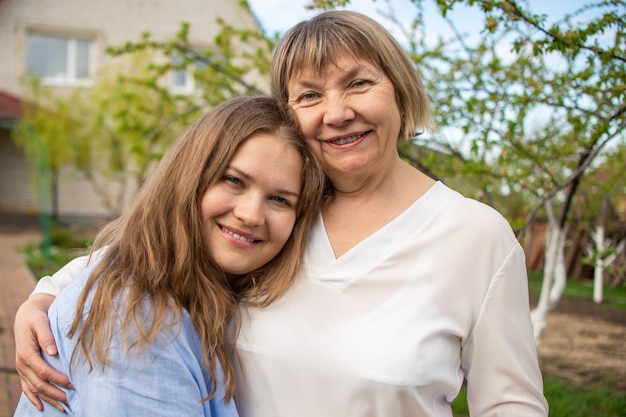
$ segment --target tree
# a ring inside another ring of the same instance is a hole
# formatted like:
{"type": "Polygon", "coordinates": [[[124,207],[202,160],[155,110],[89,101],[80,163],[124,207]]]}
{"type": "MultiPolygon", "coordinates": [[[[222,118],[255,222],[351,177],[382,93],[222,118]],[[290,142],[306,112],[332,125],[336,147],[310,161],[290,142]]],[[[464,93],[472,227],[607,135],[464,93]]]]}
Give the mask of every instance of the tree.
{"type": "MultiPolygon", "coordinates": [[[[154,89],[135,81],[147,75],[147,66],[151,59],[147,54],[136,53],[120,61],[109,64],[95,77],[94,85],[89,88],[79,88],[66,95],[61,95],[39,84],[36,79],[32,81],[28,106],[21,122],[30,126],[44,142],[53,172],[58,173],[65,166],[70,165],[82,175],[100,198],[104,206],[113,214],[121,212],[127,192],[133,180],[140,181],[152,161],[159,158],[163,150],[171,141],[172,135],[163,124],[176,105],[173,100],[160,98],[154,89]],[[122,67],[133,68],[126,72],[122,67]]],[[[14,133],[14,138],[26,148],[29,159],[33,159],[28,147],[34,143],[18,129],[14,133]]]]}
{"type": "Polygon", "coordinates": [[[626,244],[626,225],[619,221],[620,214],[616,208],[626,203],[626,180],[623,174],[623,168],[626,164],[626,149],[619,147],[607,156],[585,179],[586,185],[583,189],[584,204],[600,206],[596,209],[597,216],[588,222],[590,231],[591,239],[584,248],[586,256],[583,262],[594,267],[594,287],[593,300],[597,303],[603,302],[603,289],[605,285],[617,286],[621,284],[625,278],[623,266],[626,255],[624,251],[626,244]],[[588,193],[588,188],[594,191],[588,193]]]}
{"type": "MultiPolygon", "coordinates": [[[[565,62],[564,69],[522,74],[522,80],[527,80],[526,89],[507,98],[518,110],[526,110],[525,104],[546,106],[553,115],[549,124],[543,127],[539,136],[545,144],[555,137],[564,137],[567,142],[551,141],[559,147],[547,156],[565,162],[565,170],[558,176],[549,171],[548,179],[553,183],[550,187],[534,188],[540,200],[536,207],[545,206],[550,222],[550,238],[546,247],[546,265],[543,287],[537,307],[533,312],[536,339],[539,343],[547,313],[556,305],[562,294],[566,277],[563,256],[564,244],[570,211],[583,176],[610,142],[623,141],[626,122],[626,92],[623,87],[626,83],[625,63],[626,25],[623,13],[625,3],[621,1],[608,1],[587,5],[572,15],[566,16],[560,24],[546,25],[546,17],[534,15],[520,6],[517,1],[476,1],[486,15],[486,31],[496,33],[501,27],[504,32],[518,34],[513,43],[515,51],[530,58],[545,59],[555,54],[565,62]],[[598,12],[586,24],[575,20],[575,16],[593,9],[598,12]],[[612,39],[601,38],[606,31],[613,32],[612,39]],[[560,206],[560,213],[553,212],[556,205],[560,206]],[[565,155],[561,151],[563,146],[567,146],[565,155]],[[551,126],[558,126],[559,135],[551,126]]],[[[523,124],[518,123],[507,136],[513,142],[524,134],[523,124]]],[[[535,159],[535,168],[545,168],[549,165],[535,159]]],[[[451,2],[438,1],[443,13],[451,2]]]]}
{"type": "Polygon", "coordinates": [[[262,75],[269,70],[270,42],[259,33],[236,29],[217,19],[222,30],[214,40],[214,48],[207,50],[196,50],[188,41],[189,25],[183,24],[174,39],[163,42],[154,41],[148,32],[139,40],[107,49],[115,58],[95,76],[93,86],[77,89],[68,95],[59,95],[34,80],[30,82],[30,98],[22,122],[30,130],[18,129],[14,130],[14,140],[25,148],[27,157],[34,162],[40,150],[34,148],[30,133],[34,131],[42,140],[54,174],[67,165],[80,172],[112,215],[119,214],[147,175],[153,164],[159,160],[179,132],[199,113],[232,96],[263,91],[254,82],[267,85],[262,75]],[[176,71],[183,71],[193,76],[196,87],[195,94],[178,94],[171,90],[165,81],[176,71]]]}

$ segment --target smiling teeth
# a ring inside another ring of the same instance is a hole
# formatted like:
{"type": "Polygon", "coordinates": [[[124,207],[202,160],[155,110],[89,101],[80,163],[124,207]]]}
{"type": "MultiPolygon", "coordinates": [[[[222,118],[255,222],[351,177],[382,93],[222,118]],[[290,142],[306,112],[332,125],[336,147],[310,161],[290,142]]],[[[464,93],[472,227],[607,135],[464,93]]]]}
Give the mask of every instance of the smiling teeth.
{"type": "Polygon", "coordinates": [[[230,235],[236,239],[242,241],[242,242],[251,243],[255,241],[252,239],[247,238],[231,231],[231,230],[224,228],[222,228],[226,233],[230,235]]]}
{"type": "Polygon", "coordinates": [[[332,141],[332,143],[337,145],[341,145],[353,142],[357,140],[360,136],[361,135],[354,135],[356,136],[352,136],[332,141]]]}

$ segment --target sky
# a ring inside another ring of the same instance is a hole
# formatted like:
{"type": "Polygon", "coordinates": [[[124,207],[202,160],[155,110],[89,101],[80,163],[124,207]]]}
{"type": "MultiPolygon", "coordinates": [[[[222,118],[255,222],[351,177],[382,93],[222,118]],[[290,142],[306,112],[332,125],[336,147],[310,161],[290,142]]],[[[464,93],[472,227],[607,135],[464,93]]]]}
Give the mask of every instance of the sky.
{"type": "MultiPolygon", "coordinates": [[[[302,20],[312,17],[317,12],[304,9],[311,0],[249,0],[249,4],[269,36],[275,33],[283,34],[289,28],[302,20]]],[[[387,11],[387,5],[391,4],[396,14],[404,24],[409,24],[414,18],[416,9],[410,0],[352,0],[347,9],[358,11],[376,19],[386,27],[402,42],[401,32],[393,30],[393,25],[381,15],[380,11],[387,11]]],[[[562,17],[565,13],[574,11],[591,0],[529,0],[531,11],[548,15],[549,21],[562,17]]],[[[476,34],[483,28],[483,14],[478,10],[465,7],[454,7],[457,9],[450,15],[457,26],[463,33],[469,35],[476,34]]],[[[432,36],[434,41],[439,35],[446,37],[451,35],[448,28],[435,8],[433,1],[426,1],[427,7],[425,11],[427,36],[432,36]]]]}

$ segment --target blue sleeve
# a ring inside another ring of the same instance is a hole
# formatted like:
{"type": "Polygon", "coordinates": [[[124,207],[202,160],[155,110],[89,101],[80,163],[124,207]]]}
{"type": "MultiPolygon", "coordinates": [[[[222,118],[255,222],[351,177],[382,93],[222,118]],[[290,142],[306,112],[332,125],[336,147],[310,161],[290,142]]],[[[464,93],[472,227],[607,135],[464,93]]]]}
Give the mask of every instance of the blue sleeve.
{"type": "MultiPolygon", "coordinates": [[[[224,391],[220,368],[217,393],[210,401],[202,401],[211,390],[210,375],[207,368],[203,366],[201,345],[187,312],[183,310],[182,325],[164,325],[153,345],[143,350],[132,349],[129,355],[122,345],[118,334],[113,336],[109,356],[111,363],[106,366],[96,363],[91,371],[84,360],[75,361],[69,366],[75,346],[75,340],[66,336],[75,312],[76,303],[88,275],[86,271],[66,288],[51,306],[49,316],[59,352],[57,356],[45,358],[53,367],[69,375],[75,390],[65,390],[70,400],[66,415],[47,405],[43,414],[38,412],[24,396],[21,400],[15,416],[67,415],[72,416],[107,417],[112,416],[125,417],[172,417],[176,416],[237,417],[238,413],[233,401],[223,402],[224,391]]],[[[173,324],[173,315],[165,320],[173,324]]]]}
{"type": "Polygon", "coordinates": [[[199,340],[187,315],[185,314],[181,331],[176,335],[169,331],[163,331],[149,349],[138,354],[131,351],[130,357],[117,345],[111,352],[112,364],[104,367],[98,365],[89,373],[87,364],[81,363],[71,372],[72,382],[76,389],[77,400],[73,403],[81,409],[81,415],[90,416],[168,417],[191,416],[236,417],[237,413],[232,400],[226,404],[222,401],[224,392],[221,382],[216,395],[209,401],[202,401],[208,394],[211,388],[206,382],[209,378],[208,370],[203,366],[199,340]]]}

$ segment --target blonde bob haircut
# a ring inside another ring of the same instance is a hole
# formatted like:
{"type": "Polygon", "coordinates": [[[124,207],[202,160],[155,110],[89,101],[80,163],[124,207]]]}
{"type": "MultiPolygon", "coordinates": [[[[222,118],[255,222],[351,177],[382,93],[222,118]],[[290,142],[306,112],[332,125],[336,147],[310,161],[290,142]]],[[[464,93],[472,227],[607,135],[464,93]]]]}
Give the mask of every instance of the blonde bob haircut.
{"type": "Polygon", "coordinates": [[[279,100],[287,104],[289,99],[288,82],[305,70],[314,70],[321,74],[329,64],[335,64],[340,57],[348,54],[357,60],[364,60],[382,70],[392,82],[395,88],[397,101],[402,117],[402,124],[398,139],[410,139],[434,127],[428,97],[423,86],[421,76],[401,46],[386,29],[374,20],[362,14],[349,11],[328,11],[319,14],[308,20],[299,23],[284,34],[277,44],[272,63],[272,94],[279,100]]]}
{"type": "Polygon", "coordinates": [[[171,327],[179,328],[184,308],[188,312],[203,348],[203,358],[210,371],[213,389],[209,398],[215,394],[219,362],[223,373],[227,400],[235,394],[235,383],[233,355],[241,302],[265,306],[283,294],[294,281],[299,270],[309,231],[319,212],[325,180],[324,174],[306,145],[289,113],[284,106],[271,97],[255,96],[230,99],[206,114],[193,124],[180,136],[142,188],[129,211],[107,225],[96,237],[94,248],[105,248],[89,277],[77,306],[77,312],[70,330],[70,336],[77,334],[77,348],[73,356],[73,361],[77,353],[93,368],[95,362],[105,367],[111,346],[110,337],[119,325],[123,343],[128,353],[133,349],[140,351],[158,339],[159,333],[171,327]],[[222,177],[237,149],[247,140],[259,134],[276,135],[297,150],[303,161],[303,184],[296,210],[296,221],[290,237],[280,253],[265,265],[244,275],[227,275],[210,256],[207,249],[212,243],[204,238],[201,201],[205,191],[222,177]],[[83,315],[89,296],[93,296],[90,313],[83,315]]]}

